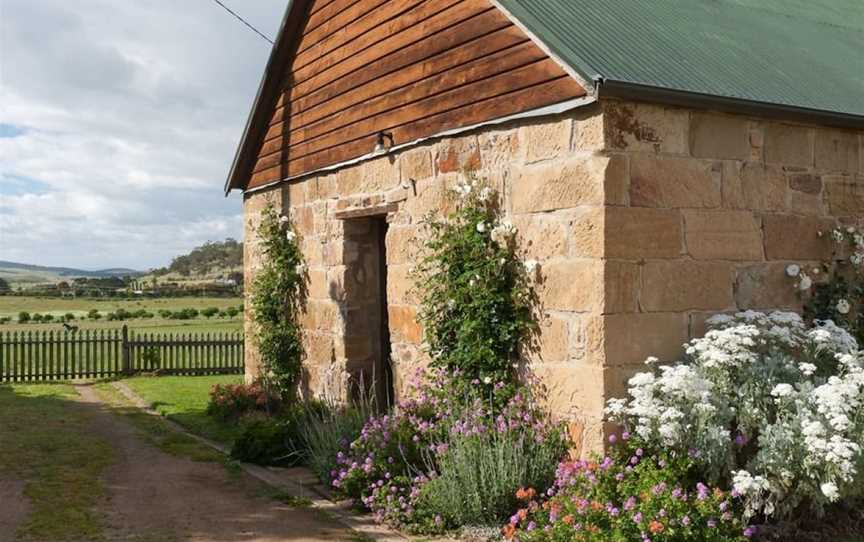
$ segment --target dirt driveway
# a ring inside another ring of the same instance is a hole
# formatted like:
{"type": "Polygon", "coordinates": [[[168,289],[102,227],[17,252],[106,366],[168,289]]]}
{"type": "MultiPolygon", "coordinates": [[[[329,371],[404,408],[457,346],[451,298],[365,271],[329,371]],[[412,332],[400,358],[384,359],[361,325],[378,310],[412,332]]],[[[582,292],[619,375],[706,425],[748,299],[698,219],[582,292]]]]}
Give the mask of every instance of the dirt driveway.
{"type": "MultiPolygon", "coordinates": [[[[196,461],[161,451],[129,419],[102,402],[93,387],[79,386],[77,403],[86,413],[86,426],[95,436],[108,442],[113,449],[112,463],[101,472],[102,495],[93,507],[103,529],[96,540],[142,542],[209,542],[248,541],[253,542],[363,540],[358,534],[314,509],[289,506],[273,498],[271,490],[242,472],[229,470],[222,462],[196,461]]],[[[8,480],[0,486],[0,541],[15,540],[15,524],[21,522],[28,509],[20,482],[8,480]],[[9,506],[10,501],[21,506],[9,506]]]]}

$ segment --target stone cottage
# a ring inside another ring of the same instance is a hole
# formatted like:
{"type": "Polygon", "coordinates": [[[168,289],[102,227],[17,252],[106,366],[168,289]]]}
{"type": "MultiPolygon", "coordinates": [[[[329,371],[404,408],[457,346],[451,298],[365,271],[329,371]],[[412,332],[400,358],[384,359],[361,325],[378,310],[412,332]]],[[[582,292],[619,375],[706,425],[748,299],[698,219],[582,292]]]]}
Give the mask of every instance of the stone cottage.
{"type": "MultiPolygon", "coordinates": [[[[800,300],[784,270],[789,262],[818,262],[828,248],[817,232],[861,216],[864,204],[864,12],[856,0],[819,0],[793,5],[777,0],[663,0],[632,2],[581,0],[294,0],[289,6],[225,188],[244,192],[246,281],[252,281],[259,258],[254,232],[261,208],[270,200],[291,216],[300,234],[311,281],[303,324],[307,352],[305,386],[312,392],[333,391],[332,375],[344,372],[391,376],[397,396],[408,372],[424,363],[417,291],[409,275],[418,247],[418,222],[427,212],[446,213],[451,203],[446,193],[470,171],[499,189],[505,212],[517,227],[523,257],[540,262],[541,348],[529,355],[531,368],[548,383],[552,408],[572,421],[573,434],[590,447],[601,439],[604,400],[624,394],[627,378],[650,356],[674,360],[689,337],[701,334],[709,314],[743,309],[800,308],[800,300]]],[[[247,349],[247,376],[259,370],[254,349],[247,349]]]]}

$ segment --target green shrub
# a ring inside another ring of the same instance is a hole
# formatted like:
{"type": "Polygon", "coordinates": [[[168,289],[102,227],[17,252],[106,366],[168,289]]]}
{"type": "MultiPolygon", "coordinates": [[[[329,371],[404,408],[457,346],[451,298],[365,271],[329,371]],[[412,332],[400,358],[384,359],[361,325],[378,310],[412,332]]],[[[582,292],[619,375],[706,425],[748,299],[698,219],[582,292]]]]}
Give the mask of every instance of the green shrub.
{"type": "Polygon", "coordinates": [[[210,307],[206,308],[201,311],[201,315],[208,319],[212,318],[215,315],[219,313],[219,309],[215,307],[210,307]]]}
{"type": "Polygon", "coordinates": [[[21,311],[18,316],[18,322],[22,324],[30,322],[32,319],[31,314],[25,311],[21,311]]]}
{"type": "Polygon", "coordinates": [[[41,323],[43,319],[42,315],[38,313],[34,313],[32,316],[31,321],[35,323],[41,323]]]}
{"type": "Polygon", "coordinates": [[[323,481],[329,482],[334,478],[333,473],[338,468],[337,454],[348,449],[349,445],[358,438],[368,418],[374,414],[374,405],[372,399],[365,397],[349,406],[317,404],[304,406],[300,429],[305,446],[304,462],[323,481]]]}
{"type": "Polygon", "coordinates": [[[68,312],[64,315],[65,321],[74,321],[76,317],[75,316],[73,313],[68,312]]]}
{"type": "Polygon", "coordinates": [[[171,319],[174,313],[170,310],[164,309],[162,309],[158,311],[159,316],[164,319],[171,319]]]}
{"type": "Polygon", "coordinates": [[[269,393],[259,381],[251,384],[217,384],[211,389],[209,402],[207,408],[207,414],[222,420],[236,420],[252,412],[277,412],[280,407],[279,397],[269,393]]]}
{"type": "Polygon", "coordinates": [[[441,517],[449,525],[493,525],[508,517],[516,507],[514,488],[527,487],[547,488],[552,485],[557,466],[567,449],[567,442],[559,429],[539,440],[529,431],[508,431],[456,436],[450,440],[448,452],[438,457],[437,473],[421,490],[420,506],[441,517]]]}
{"type": "Polygon", "coordinates": [[[87,314],[87,318],[91,320],[97,320],[101,318],[102,316],[100,312],[96,309],[91,309],[87,314]]]}
{"type": "Polygon", "coordinates": [[[51,322],[54,321],[54,316],[51,314],[46,314],[42,316],[42,322],[45,323],[51,322]]]}
{"type": "Polygon", "coordinates": [[[233,318],[237,316],[241,311],[237,308],[232,306],[225,308],[225,313],[229,318],[233,318]]]}
{"type": "Polygon", "coordinates": [[[294,466],[301,463],[304,453],[304,448],[298,421],[301,415],[295,410],[291,415],[281,418],[266,418],[252,421],[247,423],[243,431],[233,444],[231,451],[231,457],[236,460],[265,465],[294,466]]]}

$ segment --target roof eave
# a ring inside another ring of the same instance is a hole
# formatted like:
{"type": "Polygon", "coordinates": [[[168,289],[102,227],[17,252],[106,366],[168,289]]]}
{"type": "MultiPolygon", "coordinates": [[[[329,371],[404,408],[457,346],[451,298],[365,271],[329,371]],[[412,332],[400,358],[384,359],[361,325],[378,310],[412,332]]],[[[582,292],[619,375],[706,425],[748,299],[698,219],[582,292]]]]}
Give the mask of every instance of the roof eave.
{"type": "Polygon", "coordinates": [[[597,99],[614,98],[701,109],[709,109],[723,112],[783,120],[796,121],[828,125],[844,128],[864,129],[864,116],[834,111],[820,110],[782,104],[755,101],[739,98],[713,95],[646,85],[624,81],[602,79],[597,82],[597,99]]]}
{"type": "Polygon", "coordinates": [[[267,114],[272,108],[259,106],[271,102],[275,105],[281,85],[281,77],[278,76],[279,68],[284,65],[283,60],[289,55],[296,32],[290,27],[291,23],[297,24],[304,18],[300,16],[308,5],[308,0],[289,0],[282,22],[263,74],[241,138],[238,145],[224,188],[226,197],[234,189],[245,189],[244,177],[249,175],[254,164],[249,162],[255,158],[251,146],[257,147],[265,131],[268,120],[267,114]]]}

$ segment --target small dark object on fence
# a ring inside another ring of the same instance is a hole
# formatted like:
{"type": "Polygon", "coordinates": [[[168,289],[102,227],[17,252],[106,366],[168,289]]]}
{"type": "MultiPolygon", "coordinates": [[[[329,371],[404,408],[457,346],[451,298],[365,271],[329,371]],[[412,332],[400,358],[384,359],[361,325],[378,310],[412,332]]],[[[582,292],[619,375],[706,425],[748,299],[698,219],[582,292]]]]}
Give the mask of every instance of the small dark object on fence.
{"type": "Polygon", "coordinates": [[[240,374],[244,368],[244,341],[241,333],[174,334],[132,333],[124,325],[122,329],[73,331],[13,332],[0,333],[0,382],[22,382],[102,378],[156,371],[160,374],[173,375],[240,374]]]}
{"type": "Polygon", "coordinates": [[[65,322],[63,323],[62,324],[64,329],[69,332],[74,333],[78,331],[79,329],[80,328],[76,325],[71,325],[65,322]]]}

